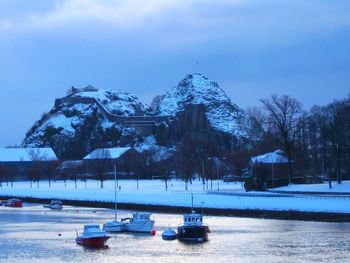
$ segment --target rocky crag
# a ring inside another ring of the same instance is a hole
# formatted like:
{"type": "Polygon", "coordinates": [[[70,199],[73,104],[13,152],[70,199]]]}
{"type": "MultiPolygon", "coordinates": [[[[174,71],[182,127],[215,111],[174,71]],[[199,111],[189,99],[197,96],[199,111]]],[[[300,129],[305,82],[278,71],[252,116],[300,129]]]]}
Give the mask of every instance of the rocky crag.
{"type": "Polygon", "coordinates": [[[126,92],[111,90],[99,90],[91,86],[81,89],[72,88],[71,92],[64,97],[56,100],[53,108],[41,117],[27,133],[21,146],[52,147],[61,159],[80,159],[92,150],[98,147],[133,146],[140,152],[146,151],[152,152],[154,161],[165,159],[174,152],[185,136],[216,142],[222,150],[233,150],[238,147],[246,147],[252,141],[259,139],[261,132],[255,121],[236,105],[229,98],[216,82],[210,80],[200,74],[189,74],[179,84],[164,95],[155,97],[150,107],[145,105],[135,96],[126,92]]]}

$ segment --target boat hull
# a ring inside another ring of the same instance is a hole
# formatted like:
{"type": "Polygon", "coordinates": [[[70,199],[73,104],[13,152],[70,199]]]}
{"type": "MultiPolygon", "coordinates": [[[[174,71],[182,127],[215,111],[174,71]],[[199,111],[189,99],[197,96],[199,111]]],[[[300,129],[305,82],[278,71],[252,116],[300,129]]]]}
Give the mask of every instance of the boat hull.
{"type": "Polygon", "coordinates": [[[174,235],[162,235],[162,239],[165,240],[167,240],[168,241],[177,239],[177,235],[176,234],[174,235]]]}
{"type": "Polygon", "coordinates": [[[16,201],[4,202],[3,205],[7,207],[14,207],[19,208],[23,207],[23,202],[20,200],[16,201]]]}
{"type": "Polygon", "coordinates": [[[62,210],[63,206],[58,204],[53,204],[55,205],[44,205],[45,208],[49,208],[53,210],[62,210]]]}
{"type": "Polygon", "coordinates": [[[154,220],[149,220],[144,222],[130,223],[126,223],[125,226],[124,230],[128,232],[132,232],[147,233],[151,233],[153,229],[154,225],[154,220]]]}
{"type": "Polygon", "coordinates": [[[103,225],[103,230],[107,232],[111,232],[114,233],[123,232],[125,229],[125,225],[123,223],[117,222],[109,222],[103,225]]]}
{"type": "Polygon", "coordinates": [[[178,229],[177,238],[182,241],[189,242],[194,242],[196,243],[205,242],[209,240],[208,235],[209,231],[209,227],[206,225],[203,225],[199,226],[179,226],[178,229]]]}
{"type": "Polygon", "coordinates": [[[82,237],[77,237],[76,239],[76,243],[83,246],[93,248],[105,248],[106,246],[106,244],[107,240],[111,237],[107,236],[103,236],[105,237],[90,237],[86,238],[82,237]]]}

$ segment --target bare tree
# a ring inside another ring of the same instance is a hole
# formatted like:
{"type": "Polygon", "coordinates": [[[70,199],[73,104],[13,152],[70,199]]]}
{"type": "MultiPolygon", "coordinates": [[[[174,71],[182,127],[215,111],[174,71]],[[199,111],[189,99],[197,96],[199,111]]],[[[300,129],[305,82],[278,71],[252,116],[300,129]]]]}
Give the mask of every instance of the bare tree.
{"type": "Polygon", "coordinates": [[[350,122],[350,102],[345,100],[343,101],[335,101],[330,104],[325,108],[328,114],[327,119],[327,133],[329,137],[332,147],[333,152],[334,152],[337,182],[342,184],[342,158],[346,151],[348,143],[349,138],[350,122]]]}
{"type": "Polygon", "coordinates": [[[286,154],[288,159],[289,171],[289,182],[291,183],[294,175],[293,172],[293,154],[295,143],[295,139],[300,127],[299,123],[303,116],[302,106],[300,102],[295,99],[290,97],[286,95],[279,97],[276,95],[272,95],[271,97],[266,99],[262,99],[261,101],[268,115],[268,121],[270,128],[276,135],[283,149],[286,154]]]}
{"type": "Polygon", "coordinates": [[[10,173],[9,168],[5,165],[1,163],[0,164],[0,187],[2,187],[2,183],[5,181],[8,182],[8,178],[10,177],[10,173]]]}
{"type": "Polygon", "coordinates": [[[91,158],[89,161],[89,165],[91,168],[95,176],[100,182],[101,190],[103,187],[103,183],[107,178],[107,177],[106,173],[111,170],[111,157],[109,152],[107,149],[101,148],[102,149],[97,149],[92,153],[91,158]]]}
{"type": "MultiPolygon", "coordinates": [[[[318,106],[314,106],[311,110],[311,117],[317,128],[316,136],[316,141],[311,144],[311,148],[315,150],[314,151],[317,159],[321,158],[320,162],[322,176],[325,174],[328,158],[326,157],[329,155],[328,146],[328,114],[326,108],[318,106]]],[[[331,190],[332,186],[332,177],[330,172],[327,173],[329,187],[331,190]]]]}
{"type": "Polygon", "coordinates": [[[187,192],[188,188],[188,182],[192,183],[192,179],[195,171],[195,155],[194,157],[192,153],[191,155],[191,149],[190,145],[183,143],[180,147],[178,151],[175,156],[176,162],[176,168],[177,174],[181,176],[180,177],[185,183],[185,189],[187,192]]]}
{"type": "Polygon", "coordinates": [[[246,108],[246,112],[249,116],[253,118],[260,124],[262,128],[266,131],[268,127],[265,125],[269,124],[267,122],[267,118],[266,114],[260,107],[256,106],[251,106],[246,108]]]}
{"type": "Polygon", "coordinates": [[[155,173],[159,175],[160,178],[164,181],[165,185],[165,189],[167,192],[168,188],[168,182],[171,178],[171,172],[173,168],[173,156],[169,158],[162,160],[159,161],[154,163],[155,173]]]}
{"type": "Polygon", "coordinates": [[[28,176],[31,182],[31,188],[32,186],[32,182],[36,181],[37,182],[37,186],[39,189],[39,183],[42,176],[43,170],[43,161],[47,160],[47,158],[44,154],[43,155],[39,149],[35,149],[33,148],[27,150],[32,164],[31,165],[28,172],[28,176]]]}

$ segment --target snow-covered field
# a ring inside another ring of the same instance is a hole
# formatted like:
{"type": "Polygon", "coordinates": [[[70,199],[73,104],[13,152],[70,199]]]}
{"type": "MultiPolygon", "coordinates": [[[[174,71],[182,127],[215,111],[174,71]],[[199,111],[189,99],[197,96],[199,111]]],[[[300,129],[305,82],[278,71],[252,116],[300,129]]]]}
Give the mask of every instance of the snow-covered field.
{"type": "MultiPolygon", "coordinates": [[[[238,193],[241,195],[226,195],[210,194],[206,193],[200,180],[188,185],[188,191],[185,191],[185,187],[184,182],[175,180],[170,181],[168,191],[165,191],[164,182],[159,180],[140,180],[138,190],[136,180],[119,180],[118,185],[120,189],[117,194],[118,202],[125,203],[179,206],[191,206],[191,192],[194,196],[194,205],[198,207],[228,209],[255,209],[281,211],[286,211],[290,210],[297,211],[350,213],[350,197],[318,196],[309,196],[305,195],[297,196],[277,196],[271,193],[265,193],[261,196],[249,193],[245,193],[241,183],[226,183],[213,181],[213,190],[217,190],[218,186],[220,192],[225,192],[238,193]]],[[[35,183],[31,189],[29,182],[15,182],[13,186],[3,184],[0,188],[0,195],[24,197],[68,199],[75,200],[102,201],[114,202],[114,181],[104,181],[104,189],[101,189],[98,181],[91,180],[87,182],[86,187],[84,182],[79,181],[76,189],[73,181],[67,181],[67,186],[65,186],[63,181],[52,182],[50,188],[47,182],[40,182],[39,189],[35,183]]],[[[311,189],[317,189],[314,191],[327,190],[327,184],[322,185],[296,185],[283,188],[289,190],[311,191],[311,189]]],[[[345,191],[350,188],[350,182],[345,182],[340,186],[335,185],[334,189],[341,189],[345,191]]],[[[211,189],[210,182],[208,191],[211,189]]]]}
{"type": "Polygon", "coordinates": [[[323,192],[330,193],[334,192],[341,193],[350,193],[350,181],[345,181],[341,184],[339,184],[335,182],[332,182],[332,189],[329,188],[328,181],[327,183],[319,184],[315,184],[295,185],[291,185],[283,187],[277,188],[278,191],[293,191],[314,192],[323,192]]]}

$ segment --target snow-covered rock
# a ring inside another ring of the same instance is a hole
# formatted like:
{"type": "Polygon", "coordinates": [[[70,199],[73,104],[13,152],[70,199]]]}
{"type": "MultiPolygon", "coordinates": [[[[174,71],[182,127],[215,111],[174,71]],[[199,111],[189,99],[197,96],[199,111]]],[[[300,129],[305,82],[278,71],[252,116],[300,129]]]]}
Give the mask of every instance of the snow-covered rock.
{"type": "Polygon", "coordinates": [[[167,93],[158,104],[158,114],[163,115],[176,116],[176,114],[184,110],[189,105],[205,105],[207,118],[212,128],[219,131],[231,134],[239,139],[248,138],[248,131],[251,126],[251,119],[244,111],[234,104],[216,82],[210,80],[201,74],[189,74],[179,84],[167,93]]]}
{"type": "Polygon", "coordinates": [[[69,158],[77,154],[82,155],[86,154],[95,147],[104,146],[112,147],[121,144],[126,144],[132,141],[135,136],[135,130],[131,128],[123,126],[123,124],[112,121],[108,119],[99,104],[108,112],[115,115],[122,116],[144,115],[146,108],[144,104],[140,102],[138,98],[130,93],[111,90],[98,90],[96,89],[89,91],[82,89],[65,97],[57,100],[54,108],[48,113],[43,115],[41,119],[37,121],[27,134],[22,144],[23,146],[40,147],[49,146],[54,148],[60,157],[69,158]],[[72,152],[71,154],[66,152],[72,152]]]}
{"type": "Polygon", "coordinates": [[[162,146],[157,144],[156,139],[153,135],[151,136],[145,137],[142,142],[138,143],[134,146],[135,150],[141,153],[147,152],[151,154],[152,160],[153,162],[157,162],[168,159],[173,156],[176,150],[174,147],[168,147],[162,146]]]}
{"type": "Polygon", "coordinates": [[[111,113],[116,115],[127,116],[143,115],[146,111],[146,107],[137,97],[130,93],[121,91],[113,90],[106,90],[100,89],[102,90],[90,91],[83,91],[75,93],[70,97],[87,98],[93,98],[97,100],[111,113]]]}

